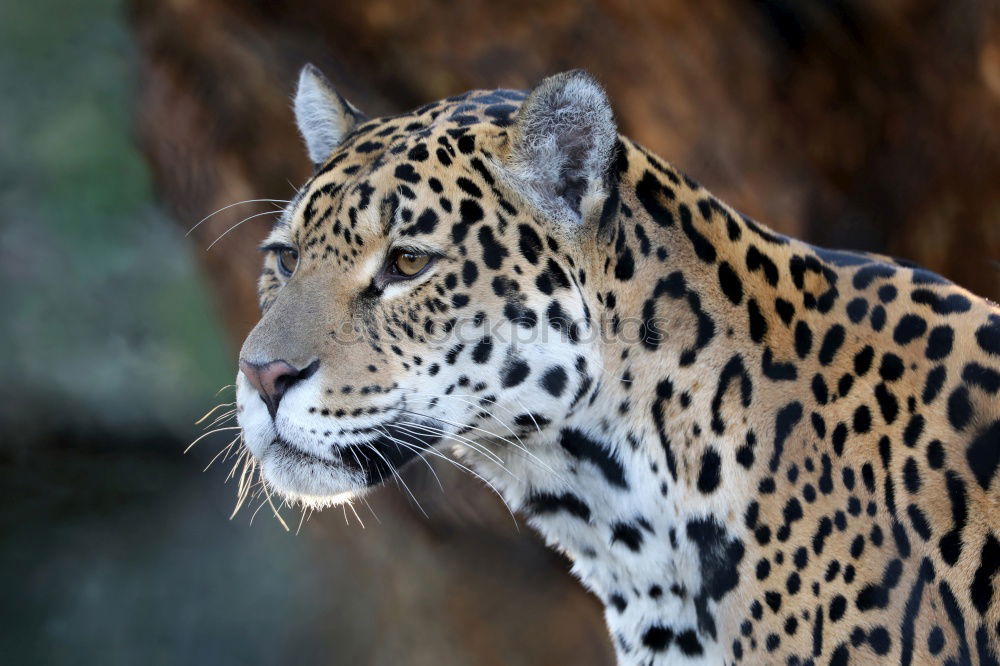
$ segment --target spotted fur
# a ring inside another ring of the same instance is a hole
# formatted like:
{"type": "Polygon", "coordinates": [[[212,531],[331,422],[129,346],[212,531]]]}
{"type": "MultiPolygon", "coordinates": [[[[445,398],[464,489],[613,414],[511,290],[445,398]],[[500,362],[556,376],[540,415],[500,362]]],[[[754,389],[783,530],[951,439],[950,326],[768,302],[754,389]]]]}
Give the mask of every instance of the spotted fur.
{"type": "Polygon", "coordinates": [[[268,253],[259,286],[263,315],[240,354],[249,363],[284,362],[312,370],[287,389],[272,417],[241,372],[237,397],[246,445],[261,463],[267,483],[289,498],[318,503],[344,501],[394,476],[403,463],[447,449],[493,486],[552,544],[570,555],[575,573],[603,603],[620,664],[725,663],[997,663],[1000,621],[996,574],[1000,563],[1000,308],[909,262],[872,254],[822,249],[779,235],[722,203],[695,182],[616,131],[605,93],[587,75],[573,72],[548,79],[528,95],[510,90],[474,91],[402,115],[367,121],[316,74],[305,73],[299,89],[309,116],[299,121],[311,152],[331,150],[267,240],[269,247],[295,248],[299,264],[288,277],[268,253]],[[428,269],[411,280],[382,280],[394,247],[434,257],[428,269]]]}

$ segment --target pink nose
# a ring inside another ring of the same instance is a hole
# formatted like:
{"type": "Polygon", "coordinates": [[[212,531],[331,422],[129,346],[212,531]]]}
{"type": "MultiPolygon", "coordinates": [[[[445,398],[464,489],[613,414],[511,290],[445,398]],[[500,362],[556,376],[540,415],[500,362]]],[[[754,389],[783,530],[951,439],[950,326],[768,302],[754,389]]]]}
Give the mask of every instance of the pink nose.
{"type": "Polygon", "coordinates": [[[285,393],[295,384],[308,378],[318,369],[319,361],[314,361],[300,370],[283,360],[277,360],[262,364],[256,364],[241,359],[239,363],[240,369],[254,387],[267,407],[272,419],[275,417],[280,402],[285,393]]]}

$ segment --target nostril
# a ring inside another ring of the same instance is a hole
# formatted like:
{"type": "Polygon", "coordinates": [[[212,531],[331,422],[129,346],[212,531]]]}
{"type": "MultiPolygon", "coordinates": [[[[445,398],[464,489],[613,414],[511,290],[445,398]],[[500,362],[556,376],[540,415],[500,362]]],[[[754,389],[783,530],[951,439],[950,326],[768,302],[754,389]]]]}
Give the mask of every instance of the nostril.
{"type": "Polygon", "coordinates": [[[283,361],[273,362],[280,365],[274,371],[275,375],[273,381],[275,390],[279,397],[294,385],[311,377],[318,369],[319,362],[316,360],[311,363],[300,370],[283,361]]]}
{"type": "Polygon", "coordinates": [[[277,375],[273,380],[273,392],[278,399],[285,394],[286,391],[299,381],[299,375],[296,371],[292,373],[277,375]]]}
{"type": "Polygon", "coordinates": [[[262,364],[256,364],[241,359],[239,365],[241,370],[248,380],[254,387],[268,408],[270,415],[274,418],[283,395],[295,384],[309,378],[317,371],[319,364],[317,359],[300,370],[284,360],[277,360],[262,364]]]}
{"type": "Polygon", "coordinates": [[[317,359],[312,362],[302,369],[298,371],[298,376],[295,381],[303,381],[307,379],[313,375],[318,370],[319,364],[319,360],[317,359]]]}

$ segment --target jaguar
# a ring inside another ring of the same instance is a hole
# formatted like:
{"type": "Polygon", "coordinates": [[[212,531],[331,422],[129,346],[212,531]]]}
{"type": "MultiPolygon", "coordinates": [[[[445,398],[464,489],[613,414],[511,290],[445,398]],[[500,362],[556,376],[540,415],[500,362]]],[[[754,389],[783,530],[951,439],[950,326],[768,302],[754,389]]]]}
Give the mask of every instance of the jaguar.
{"type": "Polygon", "coordinates": [[[574,70],[547,78],[529,92],[477,89],[398,116],[369,119],[310,65],[302,69],[294,98],[295,117],[315,172],[282,212],[262,247],[265,259],[258,287],[262,317],[240,349],[236,407],[244,445],[270,491],[313,508],[345,503],[394,478],[408,462],[444,456],[482,479],[571,561],[573,572],[601,602],[619,664],[845,664],[875,658],[884,663],[997,664],[1000,647],[1000,480],[1000,307],[911,262],[871,253],[824,249],[781,235],[722,202],[668,163],[618,132],[608,95],[588,73],[574,70]]]}

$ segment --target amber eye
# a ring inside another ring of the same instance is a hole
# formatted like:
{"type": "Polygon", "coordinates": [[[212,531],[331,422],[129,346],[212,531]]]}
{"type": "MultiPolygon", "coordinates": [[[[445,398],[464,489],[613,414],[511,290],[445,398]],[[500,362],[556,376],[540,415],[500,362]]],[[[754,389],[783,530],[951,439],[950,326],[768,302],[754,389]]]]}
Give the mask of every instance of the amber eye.
{"type": "Polygon", "coordinates": [[[276,250],[277,263],[279,269],[284,276],[289,277],[294,273],[298,262],[298,252],[294,249],[285,247],[276,250]]]}
{"type": "Polygon", "coordinates": [[[431,258],[429,255],[420,254],[408,251],[397,251],[393,256],[393,261],[391,265],[391,269],[400,276],[407,277],[414,277],[426,268],[430,262],[431,258]]]}

